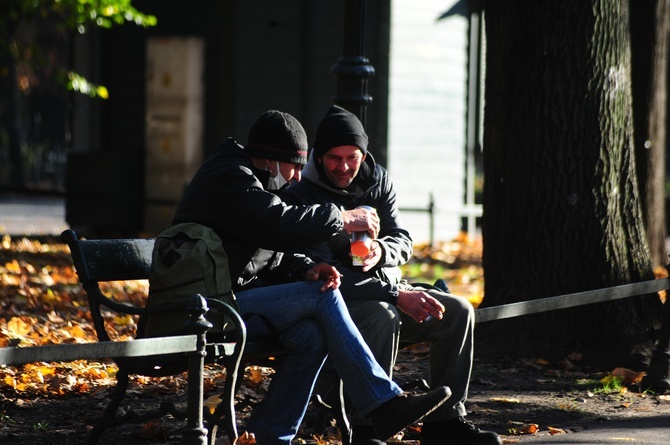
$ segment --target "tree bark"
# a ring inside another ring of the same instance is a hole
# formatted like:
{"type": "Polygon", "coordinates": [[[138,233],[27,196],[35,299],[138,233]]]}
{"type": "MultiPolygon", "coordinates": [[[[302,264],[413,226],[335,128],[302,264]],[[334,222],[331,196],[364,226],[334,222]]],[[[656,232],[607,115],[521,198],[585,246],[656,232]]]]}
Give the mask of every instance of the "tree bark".
{"type": "MultiPolygon", "coordinates": [[[[484,213],[483,220],[485,287],[484,307],[613,286],[653,278],[637,185],[634,154],[627,0],[556,0],[539,2],[532,0],[501,0],[486,3],[487,60],[484,139],[484,213]]],[[[563,310],[483,325],[508,334],[497,337],[518,352],[536,353],[539,346],[548,354],[561,354],[591,345],[614,354],[643,337],[648,338],[659,312],[659,298],[654,295],[563,310]]]]}
{"type": "Polygon", "coordinates": [[[667,48],[668,0],[654,0],[652,1],[635,1],[630,3],[631,30],[632,68],[634,135],[638,178],[647,237],[653,267],[664,266],[669,262],[665,245],[666,233],[665,202],[665,169],[667,98],[667,48]]]}

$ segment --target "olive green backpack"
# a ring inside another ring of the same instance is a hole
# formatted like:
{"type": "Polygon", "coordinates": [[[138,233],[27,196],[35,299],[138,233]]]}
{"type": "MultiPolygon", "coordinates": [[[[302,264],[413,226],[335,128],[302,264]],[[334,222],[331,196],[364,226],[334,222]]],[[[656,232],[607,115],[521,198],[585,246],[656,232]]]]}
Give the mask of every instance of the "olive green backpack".
{"type": "MultiPolygon", "coordinates": [[[[222,301],[239,310],[232,288],[227,255],[217,234],[211,229],[203,225],[192,223],[182,223],[174,226],[159,234],[156,238],[152,255],[152,264],[149,279],[150,288],[147,305],[151,306],[181,302],[188,302],[197,294],[222,301]]],[[[184,310],[164,313],[154,313],[147,316],[138,323],[138,337],[151,337],[184,334],[183,328],[190,315],[184,310]]],[[[209,332],[214,333],[226,332],[232,329],[230,320],[211,306],[205,318],[214,326],[209,332]]]]}

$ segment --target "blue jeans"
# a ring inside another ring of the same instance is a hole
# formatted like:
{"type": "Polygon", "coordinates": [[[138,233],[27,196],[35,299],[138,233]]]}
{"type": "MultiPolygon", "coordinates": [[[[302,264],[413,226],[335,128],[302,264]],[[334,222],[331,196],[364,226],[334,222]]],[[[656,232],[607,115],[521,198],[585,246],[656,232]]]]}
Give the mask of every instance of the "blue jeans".
{"type": "MultiPolygon", "coordinates": [[[[402,393],[401,389],[391,380],[377,362],[350,317],[339,290],[320,292],[321,282],[300,282],[240,291],[236,295],[242,315],[257,314],[267,317],[280,333],[280,341],[287,352],[278,361],[269,389],[263,402],[252,413],[246,427],[247,431],[255,434],[258,445],[287,444],[295,437],[306,410],[319,371],[328,355],[344,383],[345,388],[358,412],[367,415],[382,404],[402,393]]],[[[247,324],[249,339],[266,337],[271,334],[260,317],[251,317],[247,324]]]]}

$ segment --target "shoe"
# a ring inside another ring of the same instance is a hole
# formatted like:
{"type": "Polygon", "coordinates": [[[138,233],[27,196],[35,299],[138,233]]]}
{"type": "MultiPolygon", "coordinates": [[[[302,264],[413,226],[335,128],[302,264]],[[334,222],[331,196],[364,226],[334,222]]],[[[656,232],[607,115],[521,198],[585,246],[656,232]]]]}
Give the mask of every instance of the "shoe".
{"type": "Polygon", "coordinates": [[[374,427],[365,425],[359,426],[354,425],[352,428],[352,434],[351,445],[387,445],[385,441],[380,440],[375,433],[374,427]]]}
{"type": "Polygon", "coordinates": [[[496,432],[479,430],[473,423],[462,417],[440,422],[425,422],[422,427],[420,445],[446,445],[450,444],[457,445],[501,445],[502,441],[496,432]]]}
{"type": "Polygon", "coordinates": [[[442,386],[423,394],[411,395],[405,392],[381,405],[371,412],[370,416],[377,438],[383,441],[387,440],[408,426],[422,418],[433,411],[447,400],[451,394],[450,387],[442,386]]]}

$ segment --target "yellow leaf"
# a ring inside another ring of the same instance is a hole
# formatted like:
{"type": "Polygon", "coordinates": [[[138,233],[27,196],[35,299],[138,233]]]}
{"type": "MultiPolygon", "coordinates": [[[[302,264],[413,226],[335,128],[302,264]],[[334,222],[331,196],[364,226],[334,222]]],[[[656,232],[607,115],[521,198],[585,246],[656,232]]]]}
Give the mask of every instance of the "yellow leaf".
{"type": "Polygon", "coordinates": [[[26,323],[18,317],[12,317],[7,324],[7,330],[12,333],[19,337],[23,337],[29,333],[32,327],[26,323]]]}
{"type": "Polygon", "coordinates": [[[42,298],[45,302],[50,303],[52,303],[56,301],[60,301],[60,297],[58,295],[54,294],[52,290],[47,288],[47,292],[46,292],[42,294],[42,298]]]}
{"type": "Polygon", "coordinates": [[[134,323],[133,319],[131,315],[126,315],[122,316],[120,315],[116,315],[113,320],[116,325],[122,326],[126,326],[134,323]]]}
{"type": "Polygon", "coordinates": [[[467,298],[474,308],[478,308],[481,303],[483,300],[483,293],[479,292],[474,292],[474,293],[468,296],[467,298]]]}
{"type": "Polygon", "coordinates": [[[222,399],[217,395],[213,395],[203,402],[203,405],[208,408],[209,408],[211,414],[214,414],[216,408],[221,401],[222,399]]]}
{"type": "Polygon", "coordinates": [[[71,335],[72,338],[79,339],[86,339],[86,334],[84,330],[82,329],[80,325],[73,325],[75,326],[65,327],[62,329],[67,332],[71,335]]]}
{"type": "Polygon", "coordinates": [[[40,366],[38,370],[43,376],[46,375],[53,375],[55,374],[55,370],[53,367],[45,366],[40,366]]]}
{"type": "Polygon", "coordinates": [[[492,402],[505,403],[520,403],[520,400],[515,398],[493,397],[495,398],[488,399],[492,402]]]}
{"type": "Polygon", "coordinates": [[[10,376],[5,376],[5,377],[3,380],[3,384],[4,386],[8,386],[14,388],[15,388],[17,383],[15,378],[14,378],[10,376]]]}
{"type": "Polygon", "coordinates": [[[15,258],[11,263],[7,263],[6,266],[7,272],[17,274],[21,274],[21,268],[17,260],[15,258]]]}

